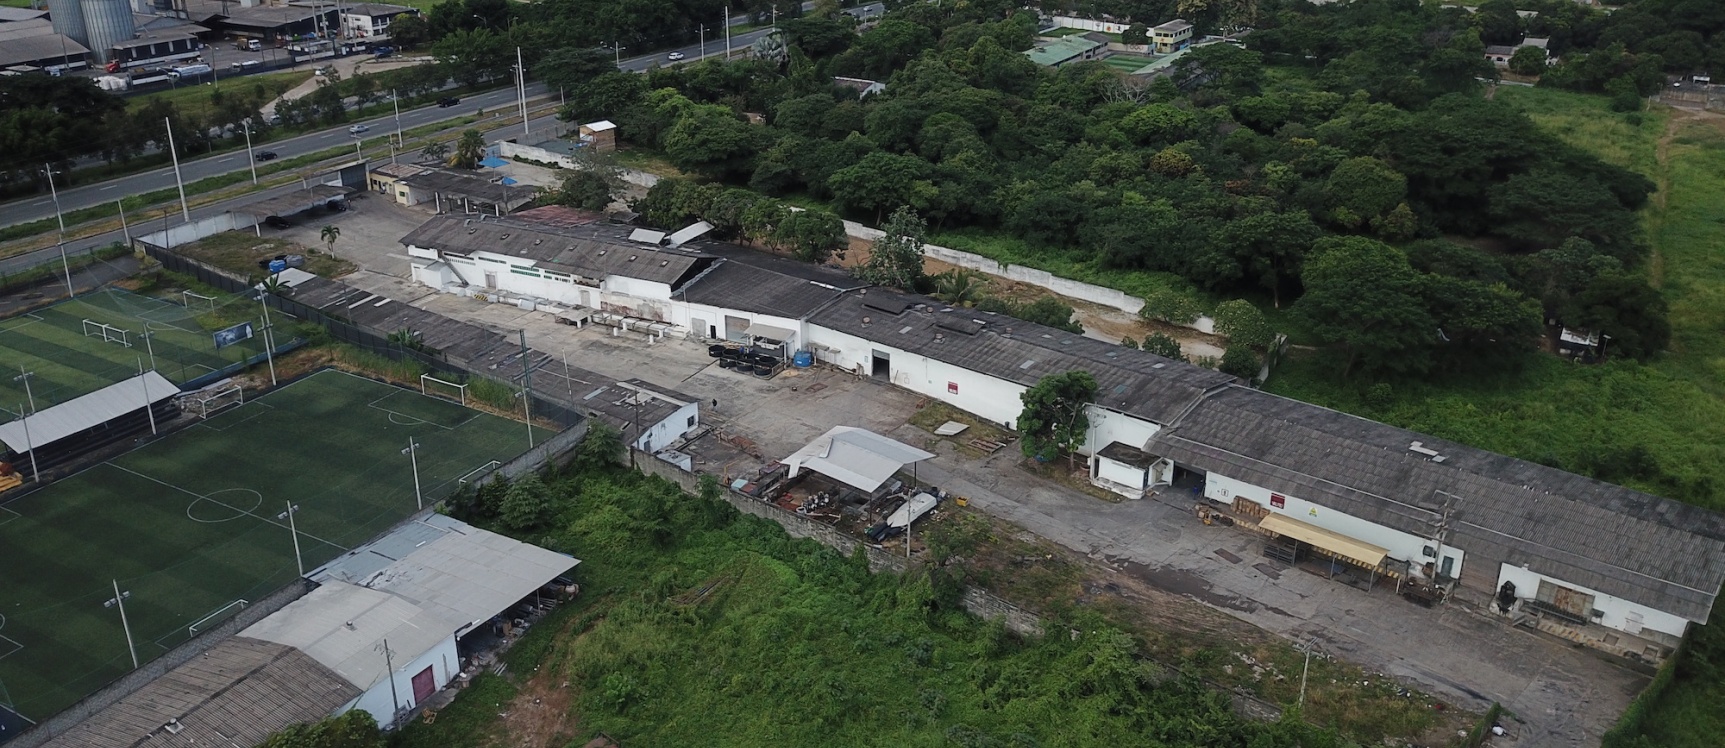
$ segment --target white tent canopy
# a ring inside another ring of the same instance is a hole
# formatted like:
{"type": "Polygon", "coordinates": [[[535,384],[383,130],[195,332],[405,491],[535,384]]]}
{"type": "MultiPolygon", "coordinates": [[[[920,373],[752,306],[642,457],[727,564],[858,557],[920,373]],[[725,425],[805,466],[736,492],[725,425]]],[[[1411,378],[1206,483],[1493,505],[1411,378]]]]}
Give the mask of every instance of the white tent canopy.
{"type": "Polygon", "coordinates": [[[859,428],[840,426],[833,428],[784,460],[789,469],[788,476],[793,477],[806,468],[868,493],[873,493],[905,465],[932,458],[933,454],[859,428]]]}
{"type": "Polygon", "coordinates": [[[47,445],[160,401],[173,398],[179,394],[179,388],[153,370],[27,416],[28,423],[21,419],[0,425],[0,442],[13,451],[21,454],[33,448],[47,445]]]}

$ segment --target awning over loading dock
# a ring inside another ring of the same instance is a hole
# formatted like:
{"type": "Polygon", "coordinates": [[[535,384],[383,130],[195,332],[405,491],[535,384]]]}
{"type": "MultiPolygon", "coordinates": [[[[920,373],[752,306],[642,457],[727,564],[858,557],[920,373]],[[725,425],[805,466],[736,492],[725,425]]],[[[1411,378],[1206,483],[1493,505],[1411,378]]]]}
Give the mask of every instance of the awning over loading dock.
{"type": "Polygon", "coordinates": [[[760,323],[753,323],[744,331],[745,335],[762,338],[772,341],[783,343],[791,340],[795,337],[796,333],[790,330],[760,323]]]}
{"type": "Polygon", "coordinates": [[[1373,569],[1379,566],[1387,554],[1388,550],[1279,514],[1269,514],[1260,523],[1261,529],[1304,542],[1373,569]]]}

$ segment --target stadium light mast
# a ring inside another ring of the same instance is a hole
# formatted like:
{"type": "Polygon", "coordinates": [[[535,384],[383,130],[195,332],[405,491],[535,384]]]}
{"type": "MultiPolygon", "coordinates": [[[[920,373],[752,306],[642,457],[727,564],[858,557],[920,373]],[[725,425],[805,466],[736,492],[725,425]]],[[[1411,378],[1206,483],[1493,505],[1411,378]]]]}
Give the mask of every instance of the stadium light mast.
{"type": "Polygon", "coordinates": [[[62,210],[57,195],[57,188],[53,179],[55,173],[52,164],[48,162],[45,166],[45,173],[49,183],[59,229],[57,241],[67,285],[69,296],[75,297],[75,291],[69,267],[69,262],[65,250],[65,230],[62,210]]]}
{"type": "MultiPolygon", "coordinates": [[[[25,413],[20,420],[22,421],[26,443],[26,448],[30,455],[31,459],[32,477],[33,481],[39,483],[40,479],[36,456],[34,450],[28,423],[29,415],[25,413]]],[[[24,405],[20,403],[20,412],[23,413],[24,405]]]]}
{"type": "Polygon", "coordinates": [[[263,309],[264,331],[264,342],[266,350],[266,358],[270,372],[272,387],[277,386],[276,371],[273,362],[273,337],[267,301],[268,291],[260,288],[258,297],[263,309]]]}
{"type": "Polygon", "coordinates": [[[118,607],[120,614],[130,656],[135,671],[139,666],[132,635],[129,628],[129,622],[125,613],[123,601],[131,595],[129,591],[122,592],[117,585],[117,580],[112,580],[115,597],[109,599],[103,603],[103,607],[118,607]]]}
{"type": "Polygon", "coordinates": [[[164,118],[169,149],[172,160],[184,220],[188,223],[190,222],[189,209],[185,194],[183,181],[173,140],[170,118],[164,118]]]}
{"type": "Polygon", "coordinates": [[[419,446],[410,436],[408,446],[401,452],[410,456],[413,475],[416,500],[417,506],[419,510],[424,510],[420,479],[417,467],[417,460],[416,453],[419,446]]]}
{"type": "Polygon", "coordinates": [[[34,413],[36,409],[33,399],[33,394],[29,383],[30,379],[34,377],[34,372],[26,370],[21,364],[20,368],[21,374],[13,378],[13,381],[22,382],[26,391],[30,413],[34,413]]]}
{"type": "Polygon", "coordinates": [[[303,577],[305,573],[297,532],[297,527],[294,520],[294,515],[300,508],[288,500],[286,511],[277,515],[277,519],[286,519],[289,524],[299,576],[303,577]]]}
{"type": "Polygon", "coordinates": [[[143,389],[144,399],[144,409],[146,410],[151,428],[152,436],[158,435],[157,426],[153,411],[153,405],[148,392],[148,382],[143,364],[142,357],[137,357],[138,363],[140,382],[143,389]]]}

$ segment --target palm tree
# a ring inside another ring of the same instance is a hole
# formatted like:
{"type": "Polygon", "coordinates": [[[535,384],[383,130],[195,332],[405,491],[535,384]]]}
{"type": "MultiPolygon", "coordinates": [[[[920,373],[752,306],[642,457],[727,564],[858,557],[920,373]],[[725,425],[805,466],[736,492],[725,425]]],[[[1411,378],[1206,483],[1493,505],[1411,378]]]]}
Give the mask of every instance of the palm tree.
{"type": "Polygon", "coordinates": [[[433,142],[428,144],[420,151],[420,155],[425,158],[431,160],[441,160],[447,156],[449,151],[448,144],[441,142],[433,142]]]}
{"type": "Polygon", "coordinates": [[[470,169],[477,169],[478,162],[484,157],[485,143],[482,133],[475,129],[468,129],[461,134],[449,159],[449,165],[457,168],[470,169]]]}
{"type": "Polygon", "coordinates": [[[336,256],[332,248],[341,234],[340,228],[334,225],[325,225],[321,230],[320,235],[321,239],[326,245],[332,257],[336,256]]]}

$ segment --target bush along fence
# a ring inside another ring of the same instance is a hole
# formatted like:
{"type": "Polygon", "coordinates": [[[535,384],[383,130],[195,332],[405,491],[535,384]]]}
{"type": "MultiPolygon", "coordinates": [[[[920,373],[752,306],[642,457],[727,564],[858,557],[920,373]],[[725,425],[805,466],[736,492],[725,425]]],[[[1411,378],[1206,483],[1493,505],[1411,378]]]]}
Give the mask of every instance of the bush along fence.
{"type": "MultiPolygon", "coordinates": [[[[407,381],[416,380],[422,372],[466,381],[470,386],[470,396],[506,413],[519,406],[520,385],[510,380],[499,380],[475,370],[441,352],[422,350],[393,337],[390,332],[357,325],[285,296],[272,294],[265,297],[270,307],[292,317],[315,324],[327,332],[330,339],[350,346],[364,354],[372,355],[401,366],[394,374],[407,381]]],[[[161,264],[165,270],[188,276],[199,282],[228,293],[253,294],[258,292],[247,280],[157,245],[139,241],[143,251],[161,264]]],[[[548,397],[545,393],[533,392],[529,399],[533,420],[555,423],[561,431],[584,426],[586,418],[572,404],[548,397]]]]}
{"type": "Polygon", "coordinates": [[[1627,748],[1632,745],[1635,738],[1643,733],[1652,710],[1672,685],[1680,662],[1684,660],[1692,634],[1688,634],[1679,644],[1675,652],[1666,659],[1647,686],[1630,704],[1618,721],[1603,737],[1601,744],[1602,748],[1627,748]]]}

